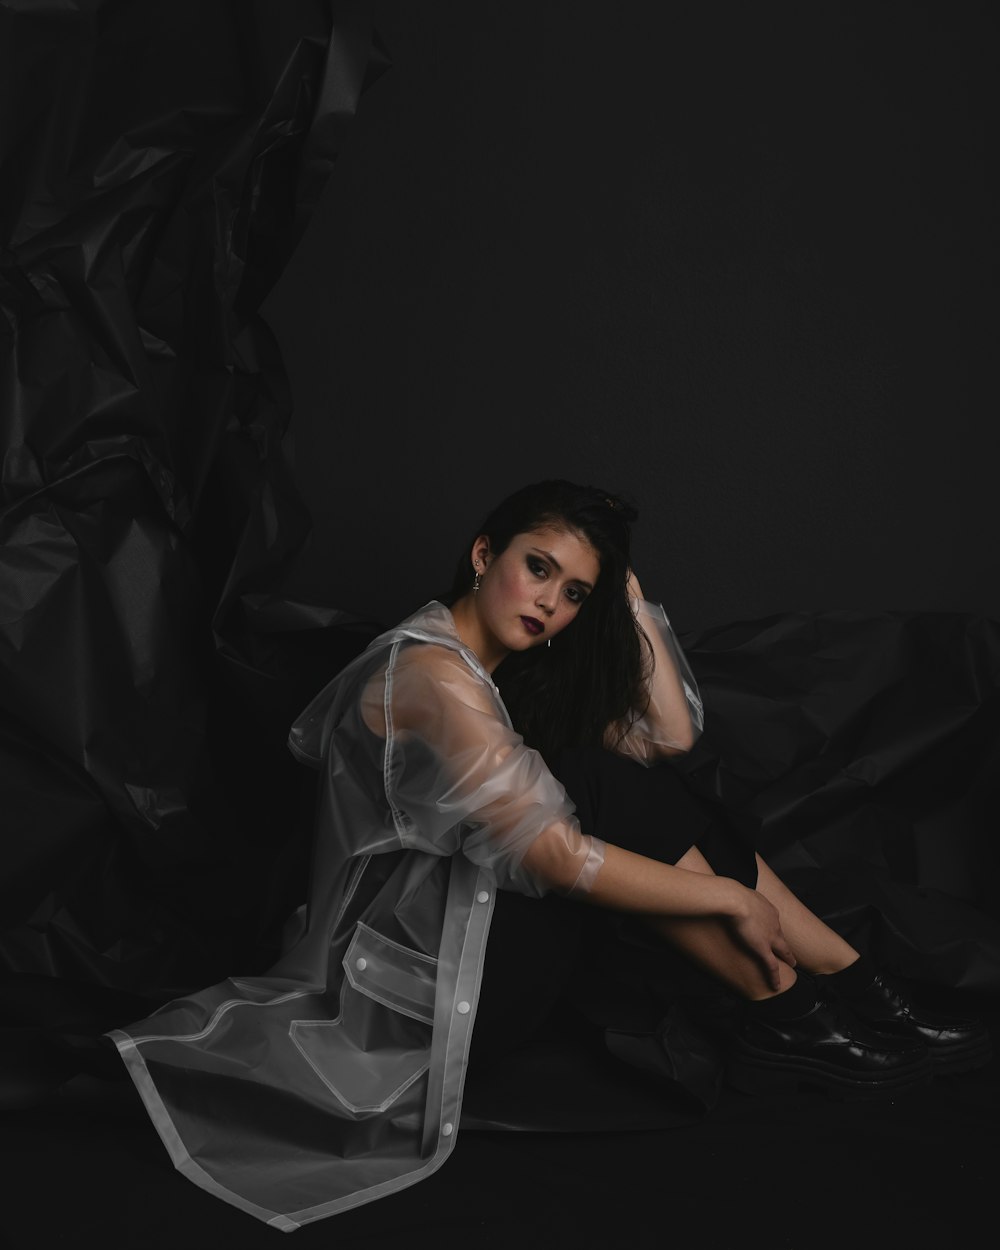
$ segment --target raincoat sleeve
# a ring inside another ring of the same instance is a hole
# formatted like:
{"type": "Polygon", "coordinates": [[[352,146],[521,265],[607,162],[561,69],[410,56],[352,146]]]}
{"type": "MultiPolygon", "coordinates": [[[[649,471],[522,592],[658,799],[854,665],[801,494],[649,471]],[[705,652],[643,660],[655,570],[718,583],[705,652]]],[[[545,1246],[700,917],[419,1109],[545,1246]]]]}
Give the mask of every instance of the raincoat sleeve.
{"type": "MultiPolygon", "coordinates": [[[[441,853],[462,852],[470,861],[492,872],[499,887],[538,897],[554,888],[522,864],[525,854],[539,836],[558,842],[561,857],[571,857],[572,895],[587,894],[604,860],[604,843],[582,832],[565,791],[537,753],[508,725],[497,691],[452,650],[428,643],[401,647],[385,672],[383,697],[386,737],[385,772],[386,793],[402,844],[441,853]]],[[[370,724],[375,709],[369,703],[364,715],[370,724]]]]}
{"type": "Polygon", "coordinates": [[[689,750],[701,733],[704,721],[703,704],[696,680],[662,605],[638,598],[632,601],[638,627],[648,641],[650,650],[647,682],[648,704],[627,726],[613,726],[608,742],[617,752],[647,765],[661,757],[689,750]]]}

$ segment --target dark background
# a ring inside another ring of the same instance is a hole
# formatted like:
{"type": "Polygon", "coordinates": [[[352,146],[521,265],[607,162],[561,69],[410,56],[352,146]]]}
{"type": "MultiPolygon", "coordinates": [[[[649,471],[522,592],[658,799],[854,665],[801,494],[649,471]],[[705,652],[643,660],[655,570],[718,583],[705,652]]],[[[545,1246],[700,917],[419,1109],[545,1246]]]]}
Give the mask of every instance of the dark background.
{"type": "MultiPolygon", "coordinates": [[[[109,1237],[120,1246],[271,1246],[278,1235],[179,1178],[129,1085],[95,1061],[95,1039],[183,989],[266,967],[278,923],[303,894],[311,812],[309,782],[284,749],[289,720],[377,622],[390,623],[441,589],[466,538],[498,494],[548,474],[597,481],[639,503],[636,561],[646,592],[666,603],[707,693],[715,744],[705,771],[740,813],[757,819],[825,915],[946,988],[982,991],[957,1003],[997,1023],[998,529],[995,519],[995,51],[988,3],[496,3],[171,0],[169,4],[0,0],[5,312],[0,763],[3,803],[0,1156],[11,1193],[3,1235],[19,1250],[109,1237]]],[[[424,1184],[297,1233],[296,1245],[436,1245],[457,1235],[480,1246],[736,1246],[749,1238],[796,1250],[882,1243],[886,1231],[911,1250],[968,1240],[995,1218],[997,1062],[897,1102],[842,1107],[807,1091],[777,1101],[728,1097],[690,1132],[467,1133],[449,1164],[424,1184]]]]}
{"type": "MultiPolygon", "coordinates": [[[[288,727],[310,698],[373,633],[442,591],[462,550],[499,494],[548,474],[597,481],[642,506],[635,562],[647,594],[666,603],[709,708],[698,777],[769,855],[826,837],[828,866],[850,858],[841,808],[879,829],[872,852],[916,884],[940,879],[943,848],[976,845],[946,877],[977,897],[993,898],[998,600],[992,345],[996,342],[992,45],[986,4],[472,4],[331,0],[133,6],[0,0],[0,395],[0,782],[3,800],[0,965],[14,991],[102,985],[155,1001],[272,960],[286,916],[305,894],[313,781],[286,751],[288,727]]],[[[34,1062],[37,1006],[25,1001],[3,1028],[34,1062]]]]}
{"type": "Polygon", "coordinates": [[[991,7],[984,3],[699,3],[376,3],[372,10],[393,67],[361,100],[354,129],[297,253],[265,306],[292,378],[295,476],[314,523],[289,585],[297,593],[391,622],[437,593],[464,542],[495,498],[524,482],[551,475],[587,480],[630,494],[641,508],[635,559],[647,592],[663,600],[681,631],[788,610],[946,610],[1000,615],[995,479],[996,203],[991,7]]]}

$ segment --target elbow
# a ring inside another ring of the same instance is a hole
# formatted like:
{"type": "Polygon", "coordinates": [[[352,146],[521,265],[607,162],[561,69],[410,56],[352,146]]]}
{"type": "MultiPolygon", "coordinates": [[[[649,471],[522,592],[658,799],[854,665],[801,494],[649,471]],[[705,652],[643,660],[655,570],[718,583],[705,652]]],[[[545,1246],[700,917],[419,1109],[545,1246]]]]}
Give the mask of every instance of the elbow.
{"type": "Polygon", "coordinates": [[[669,743],[658,744],[653,751],[659,757],[672,757],[689,753],[700,736],[700,731],[692,725],[689,729],[677,736],[669,743]]]}
{"type": "Polygon", "coordinates": [[[661,745],[655,752],[656,758],[670,758],[686,754],[689,751],[692,744],[686,745],[661,745]]]}
{"type": "Polygon", "coordinates": [[[700,735],[698,732],[692,731],[689,735],[685,736],[681,741],[677,743],[674,749],[676,754],[687,754],[692,750],[700,735]]]}
{"type": "Polygon", "coordinates": [[[702,730],[701,724],[691,721],[673,745],[672,754],[684,754],[689,753],[701,736],[702,730]]]}
{"type": "Polygon", "coordinates": [[[572,849],[562,828],[555,826],[544,830],[533,842],[523,857],[522,864],[535,880],[555,893],[568,894],[576,883],[581,871],[580,854],[572,849]]]}

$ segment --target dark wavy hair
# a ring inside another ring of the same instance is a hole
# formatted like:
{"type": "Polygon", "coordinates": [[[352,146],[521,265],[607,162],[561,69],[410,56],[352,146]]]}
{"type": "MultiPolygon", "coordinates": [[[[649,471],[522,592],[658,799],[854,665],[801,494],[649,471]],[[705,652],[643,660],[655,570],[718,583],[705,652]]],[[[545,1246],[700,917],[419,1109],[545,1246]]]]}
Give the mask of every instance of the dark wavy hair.
{"type": "Polygon", "coordinates": [[[459,560],[450,591],[441,598],[450,606],[470,590],[474,579],[469,553],[476,536],[487,534],[494,556],[503,552],[515,536],[549,526],[579,534],[593,546],[601,565],[598,580],[573,622],[552,640],[552,644],[509,654],[493,674],[514,725],[527,743],[551,761],[562,747],[606,745],[606,729],[618,724],[623,732],[634,717],[646,709],[645,676],[649,661],[648,646],[637,628],[626,589],[631,562],[631,528],[638,510],[626,499],[596,487],[553,478],[525,486],[499,503],[480,524],[459,560]]]}

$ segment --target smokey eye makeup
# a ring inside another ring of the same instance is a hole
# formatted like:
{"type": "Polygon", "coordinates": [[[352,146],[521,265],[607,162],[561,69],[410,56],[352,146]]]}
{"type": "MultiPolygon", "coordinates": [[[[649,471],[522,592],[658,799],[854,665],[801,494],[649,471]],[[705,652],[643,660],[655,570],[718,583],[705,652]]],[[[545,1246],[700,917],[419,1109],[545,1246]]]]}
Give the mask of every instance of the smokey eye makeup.
{"type": "MultiPolygon", "coordinates": [[[[528,556],[526,560],[527,566],[532,573],[539,577],[547,577],[550,571],[548,564],[543,560],[534,556],[528,556]]],[[[588,591],[581,586],[571,585],[565,589],[566,596],[574,606],[580,606],[588,596],[588,591]]]]}

